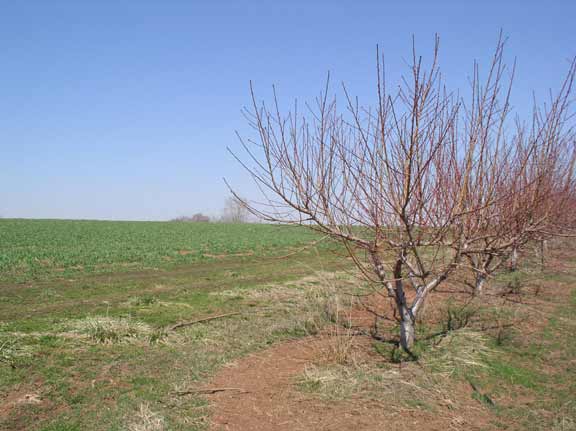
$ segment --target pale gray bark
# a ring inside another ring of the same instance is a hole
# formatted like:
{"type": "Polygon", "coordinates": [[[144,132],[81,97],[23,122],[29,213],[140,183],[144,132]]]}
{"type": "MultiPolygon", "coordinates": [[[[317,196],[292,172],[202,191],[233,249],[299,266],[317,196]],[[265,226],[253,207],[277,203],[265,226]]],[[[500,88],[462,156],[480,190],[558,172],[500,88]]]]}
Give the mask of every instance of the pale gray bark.
{"type": "Polygon", "coordinates": [[[540,242],[540,263],[541,271],[544,271],[546,267],[546,257],[548,246],[548,241],[545,239],[541,239],[540,242]]]}
{"type": "Polygon", "coordinates": [[[414,344],[415,338],[415,322],[411,312],[407,309],[405,309],[401,311],[402,313],[402,318],[400,322],[400,344],[404,351],[411,352],[414,344]]]}
{"type": "Polygon", "coordinates": [[[415,333],[416,319],[418,314],[426,300],[428,294],[444,280],[445,276],[441,275],[427,284],[416,287],[416,297],[411,306],[408,306],[404,294],[402,281],[396,283],[396,299],[401,318],[400,321],[400,344],[403,349],[410,353],[415,341],[415,333]]]}
{"type": "Polygon", "coordinates": [[[512,250],[512,252],[510,258],[510,271],[514,272],[515,271],[517,270],[518,266],[518,248],[515,246],[512,250]]]}
{"type": "Polygon", "coordinates": [[[487,278],[486,274],[482,273],[477,273],[475,282],[474,295],[477,296],[482,295],[484,291],[487,279],[487,278]]]}

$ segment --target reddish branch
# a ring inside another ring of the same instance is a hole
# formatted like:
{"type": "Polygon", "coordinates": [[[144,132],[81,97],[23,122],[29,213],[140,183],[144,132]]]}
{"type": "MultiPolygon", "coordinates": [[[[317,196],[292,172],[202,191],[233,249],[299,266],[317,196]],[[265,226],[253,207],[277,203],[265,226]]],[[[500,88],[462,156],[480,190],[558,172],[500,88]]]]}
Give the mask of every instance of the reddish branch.
{"type": "Polygon", "coordinates": [[[391,298],[400,320],[402,347],[409,351],[414,341],[416,317],[430,294],[459,267],[470,266],[478,274],[486,275],[510,255],[512,251],[536,235],[561,229],[572,221],[561,209],[569,204],[574,208],[574,140],[570,128],[565,128],[575,69],[573,63],[560,91],[548,107],[536,108],[529,123],[516,122],[510,133],[510,98],[514,69],[508,70],[503,61],[504,41],[500,37],[487,75],[481,80],[478,64],[474,66],[470,96],[466,100],[444,87],[439,71],[437,38],[431,62],[427,70],[413,48],[410,73],[397,91],[390,93],[386,84],[383,63],[378,54],[377,106],[364,108],[344,89],[346,103],[343,111],[328,94],[328,83],[313,107],[307,105],[303,115],[297,104],[283,115],[275,91],[272,108],[257,101],[251,83],[252,107],[245,115],[258,136],[255,140],[240,140],[247,154],[245,161],[236,157],[252,177],[265,197],[264,202],[243,202],[251,212],[266,221],[304,225],[328,237],[342,242],[365,278],[391,298]],[[567,162],[566,151],[571,151],[567,162]]]}

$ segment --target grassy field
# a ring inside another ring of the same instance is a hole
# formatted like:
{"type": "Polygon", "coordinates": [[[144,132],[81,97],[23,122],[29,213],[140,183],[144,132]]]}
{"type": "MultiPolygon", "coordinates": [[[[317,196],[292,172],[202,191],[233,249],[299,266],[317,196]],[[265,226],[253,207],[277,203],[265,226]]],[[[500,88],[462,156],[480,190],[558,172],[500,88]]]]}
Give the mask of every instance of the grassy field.
{"type": "Polygon", "coordinates": [[[336,257],[324,250],[313,249],[292,254],[294,248],[303,246],[314,237],[306,231],[267,225],[258,225],[30,220],[0,220],[2,263],[0,293],[0,430],[124,430],[142,406],[159,402],[178,402],[178,412],[167,406],[175,414],[166,416],[167,429],[203,429],[206,422],[205,399],[173,400],[174,388],[199,381],[232,358],[281,340],[306,334],[308,314],[293,312],[294,305],[267,299],[250,299],[241,292],[253,289],[265,289],[319,272],[342,268],[336,257]],[[238,316],[213,323],[208,340],[205,325],[177,331],[165,331],[175,323],[226,312],[243,312],[238,316]]]}
{"type": "Polygon", "coordinates": [[[249,224],[231,224],[150,222],[44,220],[0,219],[0,282],[21,282],[73,275],[137,270],[168,269],[190,263],[206,261],[232,255],[272,256],[284,252],[293,247],[300,247],[315,239],[314,235],[305,229],[269,225],[249,224]]]}
{"type": "MultiPolygon", "coordinates": [[[[321,333],[339,321],[333,310],[350,305],[349,296],[339,294],[360,287],[346,272],[340,258],[325,248],[307,250],[278,259],[313,237],[304,231],[267,226],[201,225],[166,223],[88,222],[3,220],[1,226],[3,269],[0,291],[0,430],[50,431],[109,430],[147,431],[208,429],[214,410],[209,397],[193,391],[206,385],[215,374],[232,361],[287,340],[321,333]],[[173,324],[226,314],[225,317],[172,330],[173,324]],[[178,251],[195,249],[198,253],[185,254],[178,251]]],[[[467,412],[486,418],[473,429],[456,423],[456,429],[494,430],[499,429],[570,431],[576,429],[576,346],[574,336],[576,308],[576,251],[568,245],[553,249],[555,264],[542,274],[530,263],[517,275],[501,274],[492,284],[493,294],[476,303],[455,295],[454,302],[443,302],[440,315],[429,313],[420,328],[419,363],[402,364],[388,344],[365,338],[370,356],[310,364],[305,373],[294,378],[293,390],[300,392],[298,409],[305,418],[306,402],[339,405],[342,411],[358,402],[375,404],[374,411],[396,412],[385,420],[396,421],[399,411],[410,411],[413,417],[461,417],[467,412]],[[402,391],[391,379],[402,378],[402,391]]],[[[398,328],[389,327],[387,336],[394,336],[398,328]]]]}

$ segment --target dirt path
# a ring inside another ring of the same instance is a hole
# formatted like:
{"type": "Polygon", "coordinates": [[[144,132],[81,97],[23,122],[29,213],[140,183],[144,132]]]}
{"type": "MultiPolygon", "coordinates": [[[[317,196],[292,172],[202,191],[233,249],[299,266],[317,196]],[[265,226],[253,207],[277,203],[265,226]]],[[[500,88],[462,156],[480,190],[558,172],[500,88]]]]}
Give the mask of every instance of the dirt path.
{"type": "Polygon", "coordinates": [[[212,388],[230,388],[209,396],[213,404],[212,431],[334,431],[403,430],[408,428],[430,431],[466,429],[470,430],[479,429],[473,423],[483,423],[477,418],[483,414],[479,409],[469,413],[465,419],[457,411],[449,415],[409,409],[394,410],[379,402],[362,400],[335,401],[323,401],[299,392],[295,386],[297,376],[304,372],[306,367],[318,360],[329,341],[327,337],[311,337],[306,339],[285,343],[241,359],[222,370],[208,386],[212,388]]]}
{"type": "MultiPolygon", "coordinates": [[[[319,355],[326,339],[315,338],[285,343],[250,356],[228,366],[214,379],[210,386],[219,387],[239,388],[247,392],[227,391],[213,395],[215,410],[213,425],[213,430],[329,430],[340,430],[349,429],[352,424],[357,425],[362,412],[350,412],[342,417],[327,410],[327,406],[318,401],[306,399],[303,395],[294,390],[294,378],[303,372],[306,366],[312,363],[319,355]]],[[[337,410],[334,404],[329,410],[337,410]]],[[[371,429],[361,427],[356,429],[371,429]]]]}

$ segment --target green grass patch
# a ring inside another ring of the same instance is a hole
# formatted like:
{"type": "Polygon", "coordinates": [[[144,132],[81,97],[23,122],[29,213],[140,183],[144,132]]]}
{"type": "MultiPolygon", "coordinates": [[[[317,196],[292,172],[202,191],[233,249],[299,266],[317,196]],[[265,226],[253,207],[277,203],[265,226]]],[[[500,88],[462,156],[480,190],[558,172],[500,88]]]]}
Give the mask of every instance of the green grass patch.
{"type": "MultiPolygon", "coordinates": [[[[34,280],[75,277],[81,274],[101,274],[125,271],[168,269],[187,264],[221,259],[227,256],[249,257],[254,256],[272,256],[284,253],[290,248],[302,246],[316,239],[316,235],[307,229],[263,224],[236,224],[112,221],[0,219],[0,282],[26,282],[34,280]]],[[[53,290],[47,290],[43,292],[47,299],[59,293],[53,290]]]]}

